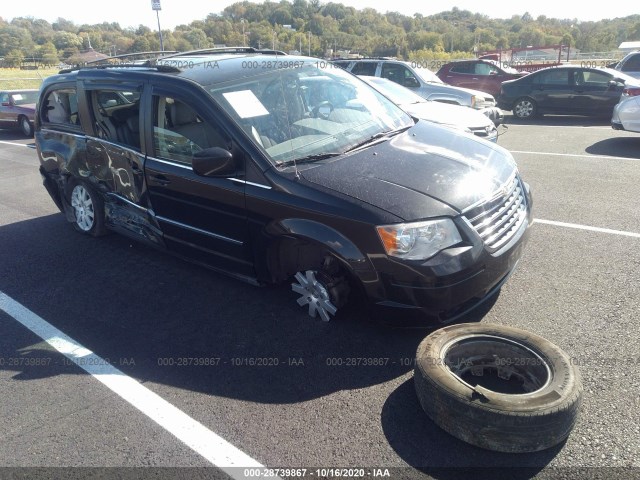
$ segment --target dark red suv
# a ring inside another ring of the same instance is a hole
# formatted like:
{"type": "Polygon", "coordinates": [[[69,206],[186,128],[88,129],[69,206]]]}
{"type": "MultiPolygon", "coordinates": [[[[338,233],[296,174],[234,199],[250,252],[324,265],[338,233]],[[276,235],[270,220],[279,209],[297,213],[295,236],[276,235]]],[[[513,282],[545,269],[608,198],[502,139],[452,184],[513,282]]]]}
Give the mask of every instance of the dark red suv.
{"type": "Polygon", "coordinates": [[[500,66],[495,62],[477,59],[479,60],[471,60],[451,62],[446,64],[440,68],[436,74],[442,81],[451,85],[479,90],[483,92],[489,93],[495,96],[499,95],[502,82],[508,80],[519,78],[526,74],[505,65],[500,66]]]}

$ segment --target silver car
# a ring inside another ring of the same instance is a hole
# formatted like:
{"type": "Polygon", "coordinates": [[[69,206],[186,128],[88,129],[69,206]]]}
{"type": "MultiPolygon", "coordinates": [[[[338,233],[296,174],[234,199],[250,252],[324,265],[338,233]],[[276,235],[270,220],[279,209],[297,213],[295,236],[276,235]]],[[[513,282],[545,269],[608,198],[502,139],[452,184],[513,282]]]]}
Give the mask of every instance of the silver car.
{"type": "Polygon", "coordinates": [[[461,106],[427,100],[404,87],[384,78],[367,76],[359,77],[384,95],[409,114],[416,118],[462,130],[489,141],[496,142],[498,135],[497,128],[489,118],[478,111],[461,106]]]}
{"type": "Polygon", "coordinates": [[[628,54],[615,66],[615,69],[637,79],[640,79],[640,51],[636,51],[628,54]]]}
{"type": "Polygon", "coordinates": [[[623,91],[619,102],[614,108],[611,124],[612,128],[616,130],[623,130],[635,132],[640,132],[640,86],[626,86],[623,91]]]}
{"type": "Polygon", "coordinates": [[[469,107],[479,110],[493,121],[496,126],[503,121],[503,113],[496,105],[495,98],[490,94],[476,90],[452,86],[444,83],[430,70],[417,62],[408,62],[399,60],[383,58],[366,58],[364,59],[342,60],[333,60],[334,64],[356,75],[372,76],[385,78],[410,89],[425,99],[469,107]]]}

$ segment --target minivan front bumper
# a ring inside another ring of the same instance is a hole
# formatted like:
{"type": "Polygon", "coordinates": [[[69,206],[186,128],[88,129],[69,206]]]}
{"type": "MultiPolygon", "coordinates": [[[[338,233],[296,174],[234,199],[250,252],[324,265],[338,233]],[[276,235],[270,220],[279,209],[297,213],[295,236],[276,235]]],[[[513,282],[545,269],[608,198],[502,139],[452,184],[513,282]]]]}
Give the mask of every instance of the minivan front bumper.
{"type": "Polygon", "coordinates": [[[372,259],[378,274],[378,281],[364,283],[372,316],[383,323],[401,326],[421,326],[445,324],[458,320],[494,296],[514,271],[521,257],[528,239],[532,216],[531,206],[533,202],[527,185],[527,210],[526,219],[508,243],[499,250],[492,253],[472,230],[465,230],[464,222],[457,222],[466,241],[465,245],[445,250],[426,262],[407,262],[388,257],[372,259]]]}

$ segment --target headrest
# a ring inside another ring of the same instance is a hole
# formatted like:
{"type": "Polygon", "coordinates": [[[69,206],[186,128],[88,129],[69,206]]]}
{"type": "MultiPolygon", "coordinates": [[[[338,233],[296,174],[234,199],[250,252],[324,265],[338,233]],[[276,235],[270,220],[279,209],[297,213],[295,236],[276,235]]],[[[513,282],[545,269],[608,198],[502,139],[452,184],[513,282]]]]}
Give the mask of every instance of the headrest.
{"type": "Polygon", "coordinates": [[[171,120],[174,127],[176,126],[188,124],[197,122],[197,115],[195,111],[188,106],[180,102],[176,101],[171,105],[170,112],[171,120]]]}

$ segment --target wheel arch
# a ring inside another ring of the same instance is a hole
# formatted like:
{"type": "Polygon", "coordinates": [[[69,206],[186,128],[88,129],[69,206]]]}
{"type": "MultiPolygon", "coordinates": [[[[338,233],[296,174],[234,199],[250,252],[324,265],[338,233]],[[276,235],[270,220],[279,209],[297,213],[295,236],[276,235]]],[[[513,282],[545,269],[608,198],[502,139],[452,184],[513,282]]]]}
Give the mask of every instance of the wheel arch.
{"type": "Polygon", "coordinates": [[[256,258],[262,260],[257,267],[259,277],[266,281],[275,283],[286,280],[289,276],[300,270],[317,267],[327,255],[334,257],[343,267],[348,275],[353,278],[365,279],[371,275],[375,275],[375,270],[369,259],[353,242],[340,232],[330,226],[313,220],[297,218],[291,218],[273,221],[265,227],[255,247],[256,258]]]}

